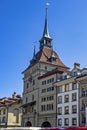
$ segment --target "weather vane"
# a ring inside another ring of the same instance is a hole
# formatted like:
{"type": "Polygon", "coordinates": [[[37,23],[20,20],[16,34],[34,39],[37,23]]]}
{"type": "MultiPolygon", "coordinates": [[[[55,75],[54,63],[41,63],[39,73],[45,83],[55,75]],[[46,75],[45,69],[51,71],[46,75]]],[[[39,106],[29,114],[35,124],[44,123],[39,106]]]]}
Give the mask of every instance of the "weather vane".
{"type": "Polygon", "coordinates": [[[51,4],[47,2],[46,2],[46,9],[48,9],[48,6],[51,4]]]}
{"type": "Polygon", "coordinates": [[[49,6],[51,4],[47,2],[46,1],[46,6],[49,6]]]}

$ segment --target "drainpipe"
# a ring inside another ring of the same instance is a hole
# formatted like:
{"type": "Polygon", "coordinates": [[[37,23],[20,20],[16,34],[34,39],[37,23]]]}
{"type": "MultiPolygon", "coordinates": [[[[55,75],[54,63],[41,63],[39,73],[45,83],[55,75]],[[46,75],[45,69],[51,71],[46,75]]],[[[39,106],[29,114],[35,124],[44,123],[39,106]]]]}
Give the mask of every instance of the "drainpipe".
{"type": "MultiPolygon", "coordinates": [[[[56,128],[57,126],[57,86],[55,86],[56,88],[56,128]]],[[[57,81],[57,72],[56,74],[56,83],[57,81]]]]}
{"type": "Polygon", "coordinates": [[[82,96],[80,92],[80,86],[81,88],[80,84],[80,80],[78,83],[78,87],[79,97],[78,101],[79,99],[79,113],[78,111],[79,115],[79,118],[78,116],[79,121],[79,125],[80,127],[80,123],[81,111],[80,104],[81,100],[81,96],[82,96]]]}
{"type": "Polygon", "coordinates": [[[6,115],[7,119],[6,117],[5,127],[7,128],[8,122],[8,106],[6,107],[7,109],[7,114],[6,112],[7,116],[6,115]]]}
{"type": "Polygon", "coordinates": [[[56,87],[56,128],[57,126],[57,85],[56,87]]]}

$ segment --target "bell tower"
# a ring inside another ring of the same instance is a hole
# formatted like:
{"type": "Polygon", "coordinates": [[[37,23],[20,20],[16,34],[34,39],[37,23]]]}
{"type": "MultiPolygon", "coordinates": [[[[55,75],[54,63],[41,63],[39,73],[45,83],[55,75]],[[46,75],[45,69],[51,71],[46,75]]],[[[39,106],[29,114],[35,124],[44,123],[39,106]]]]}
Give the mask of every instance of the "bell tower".
{"type": "Polygon", "coordinates": [[[52,39],[49,34],[48,27],[48,21],[47,17],[48,13],[48,8],[46,6],[46,11],[45,22],[44,29],[42,37],[39,42],[40,42],[40,50],[44,48],[42,47],[46,47],[44,46],[51,48],[52,48],[52,39]]]}

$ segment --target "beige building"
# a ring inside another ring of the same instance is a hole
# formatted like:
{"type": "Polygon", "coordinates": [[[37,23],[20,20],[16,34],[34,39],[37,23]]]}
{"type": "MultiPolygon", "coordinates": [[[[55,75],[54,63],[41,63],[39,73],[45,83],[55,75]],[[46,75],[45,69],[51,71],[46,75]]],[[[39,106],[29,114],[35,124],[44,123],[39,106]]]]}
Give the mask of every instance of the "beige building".
{"type": "Polygon", "coordinates": [[[0,99],[0,128],[3,127],[12,127],[21,126],[21,122],[22,112],[21,107],[20,109],[22,102],[22,97],[21,99],[20,95],[16,95],[16,94],[15,92],[12,96],[12,98],[7,98],[7,97],[0,99]]]}
{"type": "Polygon", "coordinates": [[[52,39],[49,34],[48,30],[47,19],[47,10],[46,8],[46,13],[44,30],[43,35],[39,42],[40,42],[40,47],[38,52],[36,54],[35,51],[35,47],[33,57],[28,68],[24,71],[23,72],[24,77],[23,80],[24,85],[23,88],[23,101],[22,105],[23,111],[22,125],[25,126],[40,126],[45,127],[56,126],[56,90],[53,84],[62,73],[68,69],[68,67],[64,65],[57,54],[53,49],[53,47],[52,43],[53,43],[52,39]]]}

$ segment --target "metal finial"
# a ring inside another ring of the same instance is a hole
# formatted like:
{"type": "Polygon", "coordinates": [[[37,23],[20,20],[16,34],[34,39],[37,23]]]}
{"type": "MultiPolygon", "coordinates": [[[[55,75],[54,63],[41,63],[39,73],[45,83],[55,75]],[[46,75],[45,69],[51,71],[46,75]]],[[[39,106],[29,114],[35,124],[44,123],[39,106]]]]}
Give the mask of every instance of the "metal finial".
{"type": "Polygon", "coordinates": [[[48,7],[49,3],[46,3],[46,11],[45,22],[44,28],[43,37],[47,37],[50,38],[48,28],[48,24],[47,15],[48,11],[47,13],[48,8],[47,5],[48,7]]]}
{"type": "Polygon", "coordinates": [[[47,2],[46,1],[46,6],[49,6],[51,4],[47,2]]]}
{"type": "Polygon", "coordinates": [[[50,4],[51,3],[46,2],[46,12],[48,8],[48,7],[50,4]]]}

